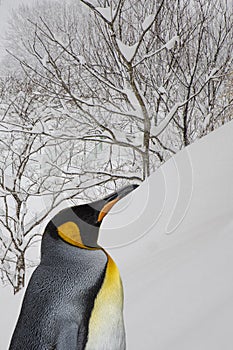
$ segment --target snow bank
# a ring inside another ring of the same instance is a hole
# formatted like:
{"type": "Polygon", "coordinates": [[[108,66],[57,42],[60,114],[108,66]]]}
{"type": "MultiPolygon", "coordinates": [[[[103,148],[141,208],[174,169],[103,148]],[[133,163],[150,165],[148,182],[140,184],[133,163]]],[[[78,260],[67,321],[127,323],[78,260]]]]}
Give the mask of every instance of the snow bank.
{"type": "Polygon", "coordinates": [[[151,176],[149,180],[132,193],[131,198],[126,198],[117,204],[105,220],[102,231],[100,243],[109,247],[110,254],[115,258],[121,270],[125,289],[125,309],[128,349],[197,350],[207,350],[232,349],[233,295],[233,280],[232,276],[233,256],[233,191],[232,180],[233,176],[232,149],[233,123],[231,122],[178,154],[151,176]]]}

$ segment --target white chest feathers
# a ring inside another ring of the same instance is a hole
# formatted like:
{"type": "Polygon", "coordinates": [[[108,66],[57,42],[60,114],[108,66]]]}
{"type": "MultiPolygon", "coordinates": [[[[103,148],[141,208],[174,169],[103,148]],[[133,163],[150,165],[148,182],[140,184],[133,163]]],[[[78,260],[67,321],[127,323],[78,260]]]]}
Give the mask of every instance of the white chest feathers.
{"type": "Polygon", "coordinates": [[[125,334],[123,316],[123,292],[121,280],[118,269],[116,265],[109,255],[105,278],[101,288],[95,300],[94,306],[89,323],[88,339],[85,350],[125,350],[125,334]]]}

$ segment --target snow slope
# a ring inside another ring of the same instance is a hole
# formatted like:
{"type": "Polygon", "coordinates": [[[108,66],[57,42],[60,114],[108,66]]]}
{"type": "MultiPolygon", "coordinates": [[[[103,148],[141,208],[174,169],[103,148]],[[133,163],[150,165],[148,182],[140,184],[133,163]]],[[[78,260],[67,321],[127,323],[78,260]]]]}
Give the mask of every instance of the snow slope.
{"type": "MultiPolygon", "coordinates": [[[[143,349],[154,350],[220,350],[232,350],[233,336],[232,328],[233,320],[233,276],[232,272],[233,260],[233,188],[232,184],[233,172],[233,123],[231,122],[181,152],[165,164],[134,192],[116,204],[105,219],[101,232],[100,243],[107,248],[120,267],[125,290],[125,310],[128,350],[139,350],[143,349]]],[[[13,329],[22,296],[13,297],[7,288],[0,288],[0,308],[1,312],[0,325],[1,332],[0,341],[0,350],[6,350],[13,329]]]]}
{"type": "Polygon", "coordinates": [[[120,266],[125,288],[125,314],[127,327],[128,349],[191,350],[233,350],[233,334],[232,330],[233,318],[233,196],[233,123],[231,122],[178,154],[174,159],[169,161],[146,182],[132,194],[132,205],[122,202],[114,207],[111,218],[106,217],[101,242],[109,246],[127,244],[110,252],[120,266]],[[107,230],[115,225],[119,228],[111,231],[111,238],[107,230]],[[125,207],[117,216],[113,213],[121,210],[120,206],[125,207]]]}

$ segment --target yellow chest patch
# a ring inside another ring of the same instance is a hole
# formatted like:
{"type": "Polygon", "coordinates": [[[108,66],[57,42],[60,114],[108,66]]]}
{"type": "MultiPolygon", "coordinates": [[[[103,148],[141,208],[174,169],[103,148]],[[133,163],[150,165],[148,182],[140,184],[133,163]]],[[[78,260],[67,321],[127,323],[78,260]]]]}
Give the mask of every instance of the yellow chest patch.
{"type": "Polygon", "coordinates": [[[123,308],[123,290],[119,271],[115,263],[108,254],[108,259],[105,277],[101,288],[95,300],[94,307],[89,322],[88,341],[85,350],[109,350],[113,347],[113,342],[123,342],[124,340],[123,308]]]}

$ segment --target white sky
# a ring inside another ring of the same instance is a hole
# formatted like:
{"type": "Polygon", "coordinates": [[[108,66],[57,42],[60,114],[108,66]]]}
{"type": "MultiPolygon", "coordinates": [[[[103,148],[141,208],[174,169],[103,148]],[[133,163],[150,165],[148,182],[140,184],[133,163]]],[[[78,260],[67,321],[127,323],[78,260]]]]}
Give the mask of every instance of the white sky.
{"type": "Polygon", "coordinates": [[[33,0],[0,0],[0,58],[4,53],[4,44],[2,38],[6,29],[7,25],[7,21],[9,20],[11,14],[11,10],[14,9],[15,9],[21,4],[26,4],[33,3],[33,0]]]}
{"type": "MultiPolygon", "coordinates": [[[[32,4],[36,1],[34,0],[0,0],[0,59],[1,59],[4,53],[4,42],[2,39],[4,35],[5,31],[7,27],[7,23],[11,15],[12,8],[13,9],[17,9],[17,7],[21,4],[32,4]]],[[[62,0],[67,2],[70,0],[62,0]]]]}

